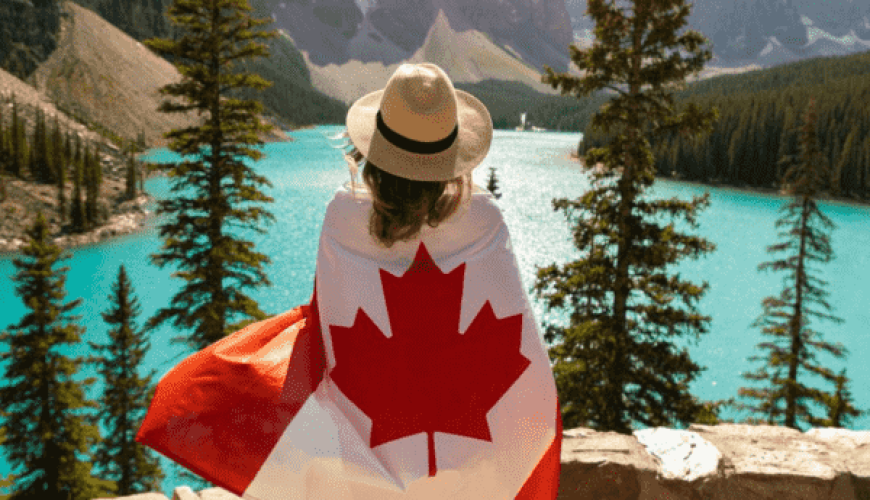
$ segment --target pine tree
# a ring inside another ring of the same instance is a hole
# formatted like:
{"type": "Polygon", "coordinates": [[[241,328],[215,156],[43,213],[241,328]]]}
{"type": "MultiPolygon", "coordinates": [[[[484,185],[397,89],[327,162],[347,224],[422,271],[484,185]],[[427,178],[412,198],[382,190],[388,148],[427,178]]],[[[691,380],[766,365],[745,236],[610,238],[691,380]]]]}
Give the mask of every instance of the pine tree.
{"type": "MultiPolygon", "coordinates": [[[[144,133],[140,131],[137,136],[135,144],[135,153],[137,154],[146,151],[147,145],[144,133]]],[[[139,191],[144,192],[145,167],[143,163],[137,160],[137,176],[139,184],[139,191]]]]}
{"type": "Polygon", "coordinates": [[[85,206],[82,200],[83,168],[83,162],[81,140],[78,136],[76,140],[75,154],[73,160],[73,196],[70,209],[70,217],[72,228],[74,232],[83,232],[89,229],[89,225],[86,217],[85,206]]]}
{"type": "Polygon", "coordinates": [[[581,426],[627,434],[632,431],[630,424],[638,420],[648,426],[673,426],[674,417],[684,425],[691,422],[716,423],[716,409],[725,402],[700,402],[688,392],[688,385],[702,369],[690,360],[687,351],[678,352],[663,336],[706,333],[710,317],[699,314],[694,305],[709,286],[699,286],[665,274],[666,267],[685,257],[696,258],[716,248],[709,241],[677,231],[674,223],[660,225],[661,216],[682,217],[694,228],[697,212],[709,204],[708,194],[688,202],[677,199],[648,201],[641,196],[654,183],[654,160],[643,127],[651,125],[651,134],[710,132],[719,111],[703,112],[693,103],[680,115],[672,111],[673,99],[668,90],[680,85],[688,74],[699,72],[712,53],[698,50],[705,38],[693,30],[676,37],[691,9],[681,0],[634,0],[634,17],[626,17],[620,8],[603,0],[588,0],[587,9],[596,24],[596,39],[589,51],[570,46],[571,59],[586,76],[579,78],[547,68],[542,81],[581,98],[606,87],[618,93],[592,117],[592,129],[614,136],[605,147],[588,150],[584,160],[592,179],[592,188],[576,200],[554,199],[554,210],[563,210],[572,226],[575,246],[584,254],[578,261],[538,269],[535,292],[544,298],[548,309],[569,308],[570,325],[546,324],[545,339],[552,344],[550,352],[565,427],[581,426]],[[676,50],[666,59],[665,50],[681,46],[693,56],[685,60],[676,50]]]}
{"type": "Polygon", "coordinates": [[[226,93],[243,88],[264,89],[270,84],[257,74],[231,71],[233,61],[268,56],[266,46],[253,40],[275,37],[275,33],[254,29],[271,21],[250,18],[248,0],[173,0],[167,15],[180,32],[174,39],[152,39],[145,43],[159,53],[173,58],[183,78],[182,82],[165,86],[160,92],[181,99],[161,102],[160,111],[170,113],[201,109],[205,121],[198,127],[170,131],[166,134],[172,151],[195,159],[178,164],[162,164],[158,168],[167,173],[174,190],[187,189],[191,193],[159,201],[157,215],[170,215],[172,220],[161,226],[160,234],[164,241],[160,252],[152,255],[153,262],[161,268],[171,263],[182,270],[177,274],[188,283],[172,298],[171,306],[162,308],[147,323],[149,330],[171,319],[175,328],[194,330],[189,338],[175,337],[172,343],[185,342],[195,350],[202,349],[249,323],[267,317],[255,301],[243,293],[243,289],[271,284],[261,267],[270,261],[267,256],[253,251],[253,244],[227,232],[230,227],[241,226],[265,233],[256,223],[262,218],[274,221],[274,216],[252,202],[273,202],[272,198],[259,191],[258,187],[272,184],[242,161],[244,156],[258,161],[263,154],[252,146],[263,145],[258,133],[270,130],[271,126],[260,123],[257,114],[263,110],[258,101],[229,98],[226,93]],[[240,316],[249,318],[232,324],[240,316]]]}
{"type": "Polygon", "coordinates": [[[101,169],[96,148],[92,153],[89,145],[85,150],[83,157],[84,171],[84,181],[86,198],[85,205],[85,218],[89,228],[95,227],[99,225],[99,216],[98,209],[99,193],[101,181],[101,169]]]}
{"type": "Polygon", "coordinates": [[[7,165],[9,161],[10,149],[8,146],[7,135],[7,131],[3,117],[3,111],[4,105],[0,102],[0,202],[4,202],[7,196],[6,189],[6,180],[5,175],[8,168],[7,165]]]}
{"type": "Polygon", "coordinates": [[[808,418],[808,423],[815,427],[831,427],[840,428],[844,427],[844,421],[852,419],[849,417],[858,417],[864,414],[864,411],[859,411],[852,407],[850,403],[852,400],[850,393],[846,388],[848,379],[845,375],[846,370],[844,368],[836,378],[836,393],[832,396],[826,394],[822,394],[823,399],[828,410],[828,418],[824,419],[820,419],[810,416],[808,418]]]}
{"type": "Polygon", "coordinates": [[[502,195],[498,190],[498,180],[495,171],[495,167],[490,167],[490,173],[487,184],[487,188],[493,195],[496,199],[500,199],[502,195]]]}
{"type": "Polygon", "coordinates": [[[106,389],[99,401],[100,407],[99,417],[108,431],[108,436],[96,449],[94,463],[102,468],[102,477],[116,483],[118,488],[112,494],[122,496],[160,490],[160,484],[164,476],[157,458],[147,449],[135,442],[135,437],[153,396],[154,388],[151,383],[154,372],[142,380],[138,375],[137,370],[150,346],[143,333],[137,328],[136,319],[141,313],[141,308],[122,264],[117,279],[109,296],[110,309],[102,314],[103,319],[111,328],[109,334],[111,341],[106,346],[88,342],[91,348],[109,355],[97,359],[106,389]]]}
{"type": "Polygon", "coordinates": [[[843,182],[843,175],[848,166],[853,164],[855,157],[853,149],[857,130],[853,129],[847,136],[843,148],[838,157],[831,175],[830,186],[831,184],[831,193],[836,196],[843,194],[851,194],[842,192],[843,182]]]}
{"type": "Polygon", "coordinates": [[[131,145],[126,152],[127,158],[125,182],[125,194],[126,198],[131,200],[136,198],[137,192],[136,185],[137,187],[137,175],[139,168],[135,155],[136,151],[135,145],[131,145]]]}
{"type": "Polygon", "coordinates": [[[77,345],[84,328],[75,324],[79,317],[69,314],[80,304],[81,298],[64,303],[67,266],[56,270],[55,265],[66,258],[60,248],[50,243],[47,223],[40,212],[35,225],[27,231],[30,242],[22,251],[23,256],[13,261],[17,271],[14,277],[16,292],[29,311],[17,324],[0,334],[0,340],[9,346],[0,356],[1,360],[9,362],[3,379],[10,384],[0,388],[0,405],[5,411],[5,438],[2,443],[12,469],[23,468],[22,474],[16,477],[12,489],[11,499],[67,500],[89,500],[107,493],[101,485],[106,484],[92,477],[89,449],[100,441],[98,426],[89,423],[89,416],[78,414],[81,409],[97,407],[96,403],[85,399],[83,389],[93,384],[94,377],[80,382],[71,378],[85,360],[80,357],[67,357],[55,350],[62,345],[77,345]]]}
{"type": "Polygon", "coordinates": [[[7,145],[7,130],[5,124],[3,113],[5,107],[4,103],[0,100],[0,174],[5,173],[6,169],[6,164],[8,160],[9,151],[7,145]]]}
{"type": "MultiPolygon", "coordinates": [[[[766,248],[770,254],[786,253],[784,258],[759,264],[759,270],[787,271],[787,275],[783,281],[784,288],[778,297],[768,297],[763,300],[763,313],[752,325],[762,328],[762,332],[786,343],[785,347],[769,342],[759,344],[760,348],[770,350],[767,365],[752,373],[743,373],[744,379],[765,380],[769,378],[767,367],[788,369],[787,378],[773,377],[771,389],[739,389],[738,395],[763,401],[763,408],[750,407],[742,404],[736,406],[770,414],[775,417],[784,415],[783,426],[798,429],[797,419],[802,418],[810,424],[823,422],[812,416],[804,401],[811,400],[835,410],[837,418],[844,413],[860,415],[849,402],[840,399],[832,406],[835,397],[797,382],[799,366],[837,384],[840,379],[832,371],[822,366],[808,363],[816,357],[809,352],[809,347],[824,349],[837,357],[843,357],[848,350],[840,344],[835,345],[812,338],[819,333],[808,328],[810,316],[841,323],[843,319],[809,308],[814,303],[829,312],[831,308],[824,298],[829,294],[822,287],[828,283],[811,275],[810,262],[827,263],[834,257],[827,232],[835,227],[834,223],[819,210],[815,200],[829,177],[829,166],[824,154],[820,150],[816,136],[815,101],[811,99],[805,114],[801,131],[799,158],[788,158],[784,161],[790,164],[782,179],[788,186],[785,191],[795,198],[782,208],[783,215],[776,221],[776,228],[788,228],[778,235],[786,240],[766,248]],[[785,409],[772,408],[777,401],[785,401],[785,409]]],[[[750,360],[759,360],[761,356],[752,356],[750,360]]]]}
{"type": "Polygon", "coordinates": [[[23,171],[26,164],[26,141],[24,133],[24,124],[19,116],[18,105],[13,96],[12,118],[11,129],[11,147],[12,153],[10,173],[19,178],[23,177],[23,171]]]}
{"type": "Polygon", "coordinates": [[[45,113],[38,109],[30,147],[31,152],[30,159],[30,170],[35,179],[41,183],[53,183],[55,180],[51,168],[48,141],[48,137],[46,131],[45,113]]]}
{"type": "Polygon", "coordinates": [[[51,137],[52,149],[52,163],[58,191],[58,213],[61,224],[66,221],[66,195],[65,191],[66,177],[66,165],[67,159],[65,156],[66,146],[63,140],[57,116],[55,116],[53,129],[51,137]]]}

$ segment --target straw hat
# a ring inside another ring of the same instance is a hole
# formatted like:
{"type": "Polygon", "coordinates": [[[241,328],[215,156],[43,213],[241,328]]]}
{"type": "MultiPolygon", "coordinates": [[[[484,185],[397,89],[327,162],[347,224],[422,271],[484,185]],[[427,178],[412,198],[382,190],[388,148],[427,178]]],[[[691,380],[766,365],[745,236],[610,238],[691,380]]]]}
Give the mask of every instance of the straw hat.
{"type": "Polygon", "coordinates": [[[455,89],[446,73],[435,64],[402,64],[388,81],[385,88],[363,96],[350,107],[346,121],[349,138],[366,159],[381,169],[394,175],[412,180],[429,181],[449,180],[471,171],[482,162],[489,150],[493,131],[492,120],[485,106],[469,93],[455,89]]]}

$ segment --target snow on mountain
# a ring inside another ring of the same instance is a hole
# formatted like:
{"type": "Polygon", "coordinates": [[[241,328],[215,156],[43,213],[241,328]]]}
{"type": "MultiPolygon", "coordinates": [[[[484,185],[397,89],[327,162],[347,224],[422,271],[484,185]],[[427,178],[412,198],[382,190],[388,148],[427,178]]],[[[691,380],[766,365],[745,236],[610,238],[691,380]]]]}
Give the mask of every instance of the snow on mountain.
{"type": "MultiPolygon", "coordinates": [[[[849,54],[870,50],[870,1],[832,0],[821,2],[813,0],[694,0],[685,29],[697,30],[710,40],[714,58],[711,64],[727,67],[737,67],[753,63],[768,67],[808,58],[849,54]]],[[[586,0],[565,0],[574,30],[575,43],[590,46],[594,23],[586,14],[586,0]]]]}

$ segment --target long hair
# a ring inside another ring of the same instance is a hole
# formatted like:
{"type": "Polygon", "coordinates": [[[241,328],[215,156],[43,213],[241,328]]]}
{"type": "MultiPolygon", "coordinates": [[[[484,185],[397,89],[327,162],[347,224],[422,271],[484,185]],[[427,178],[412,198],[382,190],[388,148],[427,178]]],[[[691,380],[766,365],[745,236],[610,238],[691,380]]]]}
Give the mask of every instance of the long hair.
{"type": "Polygon", "coordinates": [[[471,189],[472,176],[468,173],[447,181],[417,181],[396,176],[381,169],[366,159],[354,145],[346,144],[352,148],[345,155],[351,172],[352,184],[355,190],[356,169],[360,163],[364,163],[362,177],[371,194],[373,202],[369,218],[369,233],[381,244],[389,248],[397,241],[409,241],[419,233],[424,223],[434,228],[453,214],[471,189]]]}

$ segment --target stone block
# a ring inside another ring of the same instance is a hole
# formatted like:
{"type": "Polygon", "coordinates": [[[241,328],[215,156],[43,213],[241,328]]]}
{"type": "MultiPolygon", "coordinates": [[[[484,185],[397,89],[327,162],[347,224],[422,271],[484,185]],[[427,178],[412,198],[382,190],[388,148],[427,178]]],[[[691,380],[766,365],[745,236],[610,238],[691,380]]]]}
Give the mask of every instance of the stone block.
{"type": "Polygon", "coordinates": [[[193,491],[191,487],[184,485],[175,488],[173,494],[172,500],[201,500],[201,497],[197,493],[193,491]]]}
{"type": "Polygon", "coordinates": [[[558,498],[568,500],[591,498],[637,500],[667,499],[672,500],[759,500],[763,499],[814,500],[870,500],[870,432],[841,429],[813,429],[803,433],[798,430],[776,426],[737,424],[710,426],[693,424],[686,430],[655,428],[640,430],[628,436],[582,428],[567,430],[563,433],[562,468],[558,498]]]}
{"type": "Polygon", "coordinates": [[[160,493],[152,492],[143,493],[122,497],[104,497],[93,499],[96,500],[115,500],[119,499],[130,500],[169,500],[164,494],[160,493]]]}
{"type": "Polygon", "coordinates": [[[237,496],[230,492],[224,489],[215,487],[210,489],[202,490],[199,493],[201,500],[242,500],[241,497],[237,496]]]}

